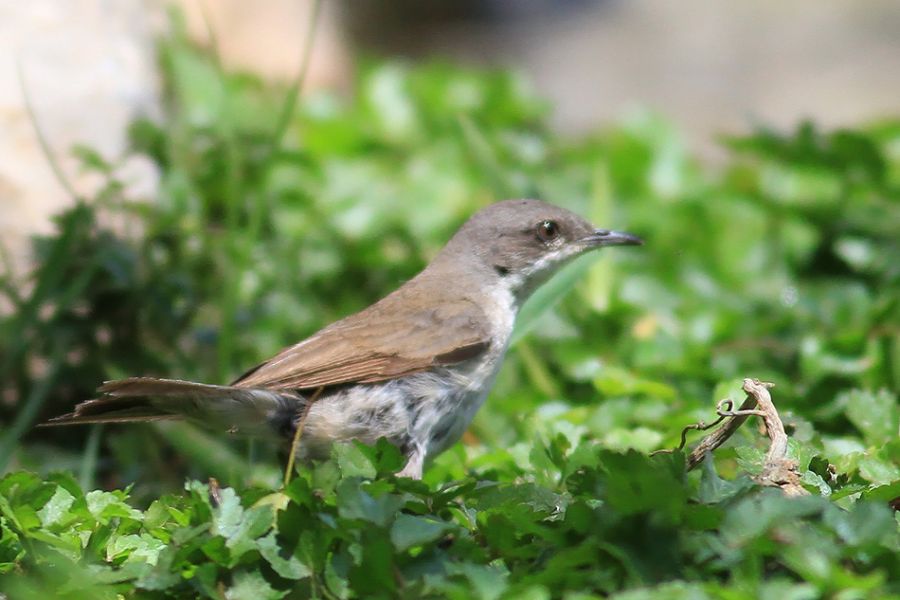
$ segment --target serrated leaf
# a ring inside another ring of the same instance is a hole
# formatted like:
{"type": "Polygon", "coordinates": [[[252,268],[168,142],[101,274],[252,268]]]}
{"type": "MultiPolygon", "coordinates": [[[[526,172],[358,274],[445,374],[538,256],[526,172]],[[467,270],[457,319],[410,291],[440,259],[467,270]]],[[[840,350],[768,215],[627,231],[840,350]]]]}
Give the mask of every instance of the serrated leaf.
{"type": "Polygon", "coordinates": [[[240,571],[233,576],[233,583],[225,592],[225,596],[226,600],[279,600],[287,595],[288,591],[282,591],[274,589],[265,579],[261,574],[255,571],[240,571]]]}
{"type": "Polygon", "coordinates": [[[68,512],[75,500],[74,496],[64,488],[60,486],[56,490],[50,499],[37,513],[41,523],[45,527],[59,523],[67,517],[68,512]]]}
{"type": "Polygon", "coordinates": [[[123,535],[114,538],[107,547],[106,552],[107,561],[111,561],[123,555],[128,555],[126,560],[144,562],[151,565],[156,565],[159,554],[166,546],[164,542],[146,533],[123,535]]]}
{"type": "Polygon", "coordinates": [[[275,514],[271,505],[261,505],[244,510],[241,521],[226,541],[226,545],[230,550],[234,561],[238,560],[244,553],[257,548],[257,539],[270,530],[274,523],[275,514]]]}
{"type": "Polygon", "coordinates": [[[111,519],[117,517],[126,518],[139,521],[143,518],[142,513],[128,505],[124,499],[125,495],[122,491],[109,492],[97,490],[86,493],[85,497],[89,511],[97,520],[105,523],[111,519]]]}
{"type": "Polygon", "coordinates": [[[296,580],[304,579],[312,574],[311,570],[299,560],[296,556],[292,555],[285,558],[281,556],[281,549],[279,548],[275,534],[273,532],[258,540],[257,546],[261,554],[278,575],[287,579],[296,580]]]}

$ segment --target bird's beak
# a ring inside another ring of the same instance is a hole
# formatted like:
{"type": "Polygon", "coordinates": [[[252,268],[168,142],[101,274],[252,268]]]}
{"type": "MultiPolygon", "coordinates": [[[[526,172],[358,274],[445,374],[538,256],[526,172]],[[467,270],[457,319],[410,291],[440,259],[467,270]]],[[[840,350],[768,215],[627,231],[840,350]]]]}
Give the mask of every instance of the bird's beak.
{"type": "Polygon", "coordinates": [[[625,232],[614,231],[603,229],[597,229],[591,234],[583,239],[583,242],[590,247],[599,247],[617,245],[643,245],[643,239],[625,232]]]}

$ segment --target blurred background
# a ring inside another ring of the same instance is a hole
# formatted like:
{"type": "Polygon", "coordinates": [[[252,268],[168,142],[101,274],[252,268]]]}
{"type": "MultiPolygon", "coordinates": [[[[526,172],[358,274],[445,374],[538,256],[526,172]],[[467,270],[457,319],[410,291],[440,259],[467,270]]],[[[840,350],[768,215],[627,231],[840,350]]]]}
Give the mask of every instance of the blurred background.
{"type": "Polygon", "coordinates": [[[445,469],[461,469],[477,446],[482,460],[536,428],[529,415],[553,416],[615,447],[655,448],[666,443],[736,377],[765,375],[781,382],[802,423],[815,423],[834,447],[861,449],[869,442],[848,437],[847,394],[897,388],[898,360],[896,252],[900,229],[897,201],[900,4],[889,0],[756,2],[616,0],[346,1],[267,0],[260,2],[180,0],[174,7],[152,0],[42,0],[0,3],[0,235],[3,241],[1,467],[72,468],[89,484],[116,485],[154,478],[176,488],[185,473],[224,473],[236,478],[276,476],[272,452],[243,441],[228,444],[190,428],[31,430],[31,425],[88,397],[97,381],[135,373],[223,382],[292,341],[376,299],[416,272],[468,214],[499,197],[536,195],[568,206],[606,225],[632,229],[651,240],[646,252],[580,266],[537,301],[492,403],[445,469]],[[555,339],[552,349],[527,340],[555,339]]]}
{"type": "MultiPolygon", "coordinates": [[[[895,113],[900,95],[900,5],[890,0],[837,1],[797,0],[791,2],[690,0],[676,4],[651,0],[542,0],[426,1],[323,1],[305,89],[351,90],[355,66],[371,57],[391,57],[419,61],[435,57],[462,64],[508,68],[522,74],[552,106],[548,121],[557,131],[576,134],[650,108],[677,126],[688,146],[707,159],[722,158],[716,134],[746,131],[758,124],[787,128],[802,119],[813,119],[827,127],[845,125],[895,113]]],[[[77,143],[114,156],[124,153],[126,124],[137,115],[160,115],[161,89],[154,40],[167,28],[166,3],[156,0],[78,1],[43,0],[27,3],[6,2],[0,8],[0,116],[3,126],[0,135],[0,188],[10,209],[0,213],[0,233],[20,247],[31,231],[49,231],[49,216],[69,197],[49,173],[24,104],[23,91],[27,91],[50,147],[63,156],[77,143]]],[[[191,39],[207,46],[214,44],[225,67],[249,70],[271,82],[290,82],[299,71],[314,11],[311,0],[268,0],[250,5],[239,0],[179,0],[191,39]]],[[[156,180],[152,168],[136,159],[126,166],[143,193],[151,194],[156,180]]],[[[92,191],[92,181],[80,181],[69,163],[68,170],[78,185],[92,191]]]]}

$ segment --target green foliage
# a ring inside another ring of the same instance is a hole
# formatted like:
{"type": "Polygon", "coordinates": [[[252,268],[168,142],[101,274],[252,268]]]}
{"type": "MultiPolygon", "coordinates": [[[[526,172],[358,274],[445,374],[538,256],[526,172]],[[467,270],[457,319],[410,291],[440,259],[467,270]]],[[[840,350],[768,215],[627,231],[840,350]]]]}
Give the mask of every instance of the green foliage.
{"type": "Polygon", "coordinates": [[[56,474],[46,479],[20,471],[0,479],[0,512],[4,529],[0,545],[0,571],[18,575],[3,579],[2,590],[12,597],[114,597],[118,592],[146,597],[280,598],[327,597],[392,597],[575,598],[580,591],[643,598],[679,589],[692,598],[759,598],[785,592],[797,597],[820,597],[841,591],[847,597],[880,597],[898,593],[900,542],[896,520],[885,502],[862,499],[846,509],[818,495],[790,500],[776,490],[759,490],[744,479],[725,483],[710,466],[698,484],[685,477],[682,454],[649,457],[634,451],[615,453],[588,441],[570,450],[562,438],[548,445],[537,443],[536,452],[555,457],[562,475],[556,483],[541,485],[525,480],[494,481],[469,478],[432,487],[402,478],[360,476],[398,468],[395,454],[352,446],[336,449],[335,460],[302,471],[284,492],[252,487],[241,492],[189,481],[184,494],[161,497],[142,512],[128,506],[126,492],[82,492],[70,477],[56,474]]]}
{"type": "Polygon", "coordinates": [[[167,111],[162,122],[138,121],[132,128],[133,150],[157,165],[161,183],[157,199],[132,198],[116,164],[80,148],[84,168],[107,178],[100,196],[57,217],[58,232],[35,240],[36,269],[24,280],[0,274],[0,353],[0,463],[10,471],[0,482],[0,590],[11,598],[154,597],[273,598],[287,597],[616,598],[900,598],[897,500],[900,496],[900,262],[900,124],[890,122],[829,133],[807,123],[788,134],[766,131],[725,142],[731,157],[716,169],[695,163],[668,124],[646,114],[579,140],[558,137],[546,125],[547,106],[511,73],[476,73],[445,65],[370,64],[362,70],[351,100],[320,93],[302,98],[278,144],[284,93],[244,74],[228,74],[177,36],[161,44],[167,111]],[[394,479],[402,459],[390,444],[336,446],[331,460],[302,468],[287,490],[278,490],[279,463],[271,446],[228,440],[180,425],[29,431],[38,419],[67,411],[105,379],[140,373],[224,383],[285,345],[381,297],[420,269],[466,216],[497,198],[533,195],[570,207],[600,225],[626,229],[648,240],[642,249],[609,249],[553,279],[522,311],[516,342],[491,396],[465,439],[429,466],[424,483],[394,479]],[[717,399],[741,400],[740,378],[770,379],[809,498],[791,499],[753,485],[766,445],[748,424],[701,471],[685,475],[683,454],[646,456],[652,450],[678,445],[682,426],[711,417],[717,399]],[[201,484],[213,475],[226,487],[201,484]]]}

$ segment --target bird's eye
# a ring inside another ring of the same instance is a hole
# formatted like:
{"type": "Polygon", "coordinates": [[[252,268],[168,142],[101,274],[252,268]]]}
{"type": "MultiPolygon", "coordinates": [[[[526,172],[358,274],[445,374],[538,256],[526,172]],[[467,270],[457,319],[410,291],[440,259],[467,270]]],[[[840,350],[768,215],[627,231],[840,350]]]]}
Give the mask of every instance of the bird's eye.
{"type": "Polygon", "coordinates": [[[537,225],[536,232],[539,239],[545,242],[551,241],[557,238],[560,234],[559,227],[556,222],[549,220],[544,220],[537,225]]]}

